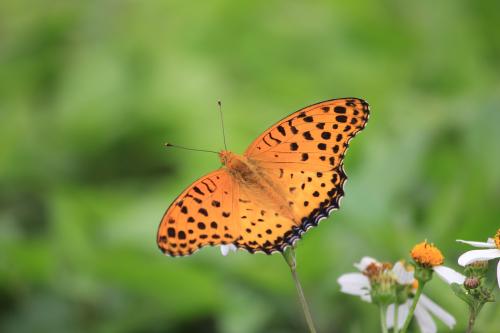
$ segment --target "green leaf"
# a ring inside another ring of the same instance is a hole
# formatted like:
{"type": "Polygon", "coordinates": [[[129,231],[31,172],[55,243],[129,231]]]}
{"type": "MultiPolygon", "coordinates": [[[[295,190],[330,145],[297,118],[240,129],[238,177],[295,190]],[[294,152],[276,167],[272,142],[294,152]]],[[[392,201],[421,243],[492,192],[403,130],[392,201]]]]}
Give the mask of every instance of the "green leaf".
{"type": "Polygon", "coordinates": [[[467,293],[467,292],[461,284],[455,283],[451,283],[451,287],[456,296],[457,296],[465,302],[470,306],[473,307],[475,306],[475,301],[473,297],[467,293]]]}

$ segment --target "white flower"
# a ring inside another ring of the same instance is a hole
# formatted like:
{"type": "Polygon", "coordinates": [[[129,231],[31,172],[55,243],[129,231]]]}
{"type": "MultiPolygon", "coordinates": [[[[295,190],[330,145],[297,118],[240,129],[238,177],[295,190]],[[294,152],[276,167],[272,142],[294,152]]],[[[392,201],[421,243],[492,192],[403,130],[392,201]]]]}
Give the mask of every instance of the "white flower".
{"type": "MultiPolygon", "coordinates": [[[[458,265],[465,266],[478,261],[487,261],[495,259],[500,258],[500,228],[496,234],[494,239],[490,238],[485,242],[458,240],[456,241],[463,243],[474,246],[474,247],[483,248],[482,250],[473,250],[463,253],[458,259],[458,265]]],[[[500,259],[497,265],[497,281],[500,289],[500,259]]]]}
{"type": "MultiPolygon", "coordinates": [[[[371,286],[370,281],[368,277],[361,273],[348,273],[340,276],[337,281],[341,287],[341,292],[343,292],[351,295],[360,296],[363,301],[371,302],[371,295],[370,297],[371,286]]],[[[363,257],[359,263],[355,263],[354,265],[359,271],[363,272],[366,268],[372,264],[380,264],[376,259],[369,257],[363,257]]]]}
{"type": "Polygon", "coordinates": [[[227,256],[230,251],[236,252],[237,251],[237,247],[234,244],[230,243],[231,244],[223,245],[225,244],[220,245],[221,254],[224,256],[227,256]]]}
{"type": "MultiPolygon", "coordinates": [[[[416,305],[415,316],[418,325],[422,333],[433,333],[437,332],[436,325],[431,315],[435,316],[442,321],[451,329],[455,324],[454,317],[423,294],[416,305]]],[[[371,286],[369,278],[361,273],[348,273],[340,276],[337,280],[341,287],[341,291],[345,293],[361,297],[363,301],[371,302],[371,295],[370,297],[371,286]]],[[[396,280],[399,284],[408,285],[414,283],[413,271],[407,270],[402,262],[397,262],[390,271],[394,275],[396,280]]],[[[438,275],[446,281],[451,281],[455,282],[458,278],[463,283],[465,277],[449,268],[440,266],[438,275]]],[[[398,306],[398,327],[402,328],[408,314],[413,298],[409,298],[406,302],[398,306]]],[[[378,261],[370,257],[363,257],[361,262],[353,265],[359,270],[363,272],[366,268],[372,264],[380,264],[378,261]]],[[[386,317],[388,329],[394,327],[394,303],[388,307],[386,317]]]]}
{"type": "MultiPolygon", "coordinates": [[[[447,326],[452,329],[456,323],[454,317],[426,296],[422,294],[419,299],[414,314],[421,333],[434,333],[438,331],[434,320],[432,316],[433,315],[442,321],[447,326]]],[[[413,300],[410,298],[405,303],[398,305],[398,327],[402,328],[410,309],[413,300]]],[[[395,307],[392,303],[388,308],[386,317],[387,323],[387,327],[390,328],[394,327],[394,313],[395,307]]]]}
{"type": "MultiPolygon", "coordinates": [[[[361,297],[363,301],[371,302],[371,295],[370,297],[371,286],[369,278],[361,273],[349,273],[341,275],[337,280],[341,287],[341,291],[345,293],[361,297]]],[[[409,284],[413,283],[413,272],[407,272],[401,262],[397,262],[391,270],[391,272],[396,280],[401,284],[409,284]]],[[[359,271],[364,272],[371,264],[382,265],[376,259],[369,257],[363,257],[359,263],[355,263],[354,265],[359,271]]]]}

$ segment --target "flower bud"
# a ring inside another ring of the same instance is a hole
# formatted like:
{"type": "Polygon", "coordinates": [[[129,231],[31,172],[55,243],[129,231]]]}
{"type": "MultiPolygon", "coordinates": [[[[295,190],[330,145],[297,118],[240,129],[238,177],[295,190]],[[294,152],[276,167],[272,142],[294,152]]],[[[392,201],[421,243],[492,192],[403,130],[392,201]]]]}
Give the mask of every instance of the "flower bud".
{"type": "Polygon", "coordinates": [[[476,289],[480,284],[480,279],[476,277],[469,277],[465,279],[464,283],[464,287],[469,290],[474,289],[476,289]]]}

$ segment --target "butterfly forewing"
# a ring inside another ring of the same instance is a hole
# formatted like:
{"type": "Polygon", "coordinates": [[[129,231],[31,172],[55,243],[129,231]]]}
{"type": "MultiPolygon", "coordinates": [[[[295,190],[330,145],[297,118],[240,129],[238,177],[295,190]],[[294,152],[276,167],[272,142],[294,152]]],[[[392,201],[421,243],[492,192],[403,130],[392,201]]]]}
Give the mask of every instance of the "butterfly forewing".
{"type": "Polygon", "coordinates": [[[164,215],[160,224],[157,235],[157,243],[160,249],[166,254],[173,256],[189,255],[201,247],[207,245],[225,244],[233,242],[239,235],[239,221],[234,213],[237,209],[238,186],[224,169],[219,169],[197,180],[174,201],[164,215]]]}
{"type": "Polygon", "coordinates": [[[246,156],[261,163],[264,168],[285,168],[298,170],[319,171],[331,170],[341,165],[346,150],[350,141],[359,131],[363,129],[368,119],[369,112],[368,105],[365,101],[353,98],[347,98],[328,101],[312,105],[296,112],[273,126],[261,135],[245,152],[246,156]]]}

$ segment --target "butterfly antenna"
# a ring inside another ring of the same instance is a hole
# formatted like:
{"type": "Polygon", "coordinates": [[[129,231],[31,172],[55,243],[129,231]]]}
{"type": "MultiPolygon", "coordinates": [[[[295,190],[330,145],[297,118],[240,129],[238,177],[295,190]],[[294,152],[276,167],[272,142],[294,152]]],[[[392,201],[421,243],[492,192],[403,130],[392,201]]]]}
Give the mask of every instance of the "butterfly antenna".
{"type": "Polygon", "coordinates": [[[225,150],[228,150],[227,147],[225,133],[224,122],[223,120],[222,105],[221,101],[217,101],[220,115],[221,124],[222,128],[223,138],[225,150]]]}
{"type": "Polygon", "coordinates": [[[168,143],[165,143],[164,146],[168,148],[169,147],[186,150],[202,152],[205,152],[219,154],[218,152],[210,150],[206,150],[198,149],[189,148],[172,144],[168,143]]]}

